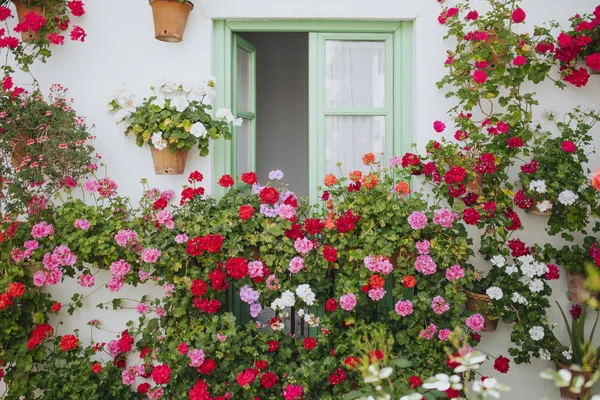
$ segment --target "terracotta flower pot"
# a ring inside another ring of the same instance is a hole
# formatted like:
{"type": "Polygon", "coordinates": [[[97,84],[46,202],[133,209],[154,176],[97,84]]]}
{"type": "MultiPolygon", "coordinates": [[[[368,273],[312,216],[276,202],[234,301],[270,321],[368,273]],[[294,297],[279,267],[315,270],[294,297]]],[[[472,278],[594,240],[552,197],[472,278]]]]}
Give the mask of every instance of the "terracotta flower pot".
{"type": "MultiPolygon", "coordinates": [[[[485,303],[489,305],[491,301],[490,297],[484,294],[475,293],[467,290],[463,290],[467,296],[466,309],[470,311],[480,311],[480,303],[485,303]]],[[[498,319],[490,319],[484,316],[485,318],[484,328],[481,330],[484,332],[492,332],[496,331],[498,324],[498,319]]]]}
{"type": "Polygon", "coordinates": [[[539,202],[533,198],[532,205],[526,210],[527,214],[539,216],[551,216],[552,214],[552,210],[551,208],[545,211],[540,211],[537,206],[538,206],[539,202]]]}
{"type": "Polygon", "coordinates": [[[44,270],[44,268],[43,263],[39,262],[24,262],[22,265],[25,272],[27,276],[33,278],[34,274],[37,272],[44,270]]]}
{"type": "Polygon", "coordinates": [[[169,149],[167,148],[163,150],[158,150],[151,146],[151,149],[155,172],[158,175],[180,175],[184,173],[187,157],[187,151],[177,150],[175,154],[171,153],[169,149]]]}
{"type": "MultiPolygon", "coordinates": [[[[593,370],[577,371],[573,370],[571,365],[567,365],[557,361],[555,363],[557,370],[566,369],[572,372],[572,382],[575,377],[582,376],[587,383],[591,379],[595,371],[593,370]]],[[[571,399],[575,400],[577,399],[584,398],[590,393],[591,388],[582,387],[581,392],[577,393],[572,392],[569,387],[560,388],[560,394],[563,399],[571,399]]]]}
{"type": "Polygon", "coordinates": [[[11,163],[13,168],[18,168],[26,155],[25,147],[27,138],[22,134],[11,139],[11,144],[13,148],[11,156],[11,163]]]}
{"type": "Polygon", "coordinates": [[[467,184],[466,187],[467,192],[479,194],[481,192],[483,185],[484,174],[482,173],[478,173],[475,179],[467,184]]]}
{"type": "Polygon", "coordinates": [[[189,14],[195,6],[190,2],[181,3],[176,0],[149,0],[149,3],[152,8],[155,30],[155,39],[167,42],[180,42],[182,41],[189,14]]]}
{"type": "MultiPolygon", "coordinates": [[[[498,37],[497,31],[493,30],[486,31],[487,37],[486,44],[489,45],[500,43],[504,43],[505,42],[498,37]]],[[[487,70],[493,70],[498,67],[499,61],[499,55],[495,52],[493,52],[491,57],[488,61],[488,65],[487,70]]]]}
{"type": "MultiPolygon", "coordinates": [[[[19,22],[20,23],[24,21],[24,16],[31,12],[34,12],[39,15],[45,16],[45,9],[41,6],[32,6],[30,7],[26,5],[19,0],[13,0],[15,5],[19,22]]],[[[40,33],[29,30],[21,33],[23,42],[29,43],[40,38],[40,33]]]]}
{"type": "Polygon", "coordinates": [[[590,294],[586,287],[586,278],[584,274],[580,273],[573,273],[567,272],[568,286],[568,292],[567,297],[569,301],[576,303],[583,304],[590,294]]]}

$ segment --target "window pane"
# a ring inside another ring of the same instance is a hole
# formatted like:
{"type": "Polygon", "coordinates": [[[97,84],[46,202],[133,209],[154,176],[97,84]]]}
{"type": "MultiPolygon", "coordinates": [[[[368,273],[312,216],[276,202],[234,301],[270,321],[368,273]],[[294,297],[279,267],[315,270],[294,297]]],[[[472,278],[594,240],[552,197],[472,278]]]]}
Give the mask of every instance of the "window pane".
{"type": "Polygon", "coordinates": [[[238,111],[255,112],[252,108],[252,95],[251,97],[252,89],[252,54],[239,47],[238,46],[237,53],[237,107],[238,111]]]}
{"type": "Polygon", "coordinates": [[[252,146],[252,138],[251,134],[252,128],[252,121],[243,118],[242,126],[236,128],[236,155],[237,175],[240,176],[241,174],[252,170],[251,160],[252,146]]]}
{"type": "Polygon", "coordinates": [[[338,174],[339,170],[336,166],[336,162],[341,162],[344,173],[347,174],[354,170],[360,170],[364,172],[368,172],[369,168],[363,165],[361,161],[362,155],[371,151],[378,158],[385,150],[385,117],[381,116],[327,116],[325,120],[325,173],[333,173],[338,174]]]}
{"type": "Polygon", "coordinates": [[[385,107],[385,57],[385,41],[345,41],[327,40],[325,46],[326,50],[325,61],[325,105],[329,108],[358,108],[385,107]]]}

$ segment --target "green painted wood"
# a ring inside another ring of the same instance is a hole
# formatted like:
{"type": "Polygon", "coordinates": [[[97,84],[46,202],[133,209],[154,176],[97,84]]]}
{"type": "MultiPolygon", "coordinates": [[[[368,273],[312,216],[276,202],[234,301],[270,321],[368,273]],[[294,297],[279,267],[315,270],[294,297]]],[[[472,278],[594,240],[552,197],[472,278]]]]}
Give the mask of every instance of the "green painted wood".
{"type": "MultiPolygon", "coordinates": [[[[316,306],[314,306],[309,308],[309,312],[316,316],[316,317],[321,318],[325,315],[325,308],[323,304],[316,306]]],[[[316,337],[319,335],[320,331],[320,327],[316,326],[318,327],[309,327],[308,330],[308,336],[311,337],[316,337]]]]}
{"type": "Polygon", "coordinates": [[[226,20],[227,27],[233,31],[242,32],[311,32],[360,32],[377,33],[381,32],[390,33],[395,31],[400,28],[403,22],[397,21],[373,21],[357,20],[353,21],[331,20],[226,20]]]}

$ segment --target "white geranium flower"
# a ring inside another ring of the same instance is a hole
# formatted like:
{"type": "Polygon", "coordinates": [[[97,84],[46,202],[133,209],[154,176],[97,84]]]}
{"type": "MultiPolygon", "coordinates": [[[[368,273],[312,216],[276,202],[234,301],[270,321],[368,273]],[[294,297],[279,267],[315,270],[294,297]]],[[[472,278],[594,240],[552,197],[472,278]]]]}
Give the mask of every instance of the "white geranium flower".
{"type": "Polygon", "coordinates": [[[546,184],[544,180],[532,180],[529,185],[529,189],[537,192],[538,193],[546,193],[546,184]]]}
{"type": "Polygon", "coordinates": [[[364,383],[375,383],[388,378],[393,373],[393,369],[389,367],[386,367],[380,370],[373,365],[368,366],[368,375],[364,379],[364,383]]]}
{"type": "Polygon", "coordinates": [[[544,282],[539,279],[533,279],[529,284],[529,288],[532,292],[537,293],[541,292],[544,288],[544,282]]]}
{"type": "Polygon", "coordinates": [[[237,121],[233,115],[230,109],[226,108],[220,108],[215,112],[216,117],[218,120],[226,122],[227,124],[231,124],[235,122],[237,123],[237,121]]]}
{"type": "Polygon", "coordinates": [[[531,339],[535,341],[539,341],[543,339],[545,335],[544,330],[544,328],[540,326],[535,326],[531,328],[530,327],[529,334],[531,338],[531,339]]]}
{"type": "Polygon", "coordinates": [[[122,122],[126,120],[131,117],[131,112],[125,109],[121,109],[115,113],[115,118],[118,122],[122,122]]]}
{"type": "Polygon", "coordinates": [[[160,108],[160,109],[164,109],[166,106],[166,101],[165,99],[161,97],[156,97],[151,103],[151,104],[156,106],[160,108]]]}
{"type": "Polygon", "coordinates": [[[552,202],[551,202],[548,200],[544,200],[540,202],[539,202],[536,204],[536,208],[541,212],[545,212],[550,210],[553,206],[552,202]]]}
{"type": "Polygon", "coordinates": [[[124,135],[127,133],[129,126],[130,125],[126,122],[125,122],[122,121],[117,123],[117,128],[119,132],[120,133],[124,135]]]}
{"type": "Polygon", "coordinates": [[[570,190],[566,190],[561,192],[558,196],[558,201],[562,204],[566,206],[574,205],[575,201],[580,197],[578,195],[570,190]]]}
{"type": "Polygon", "coordinates": [[[500,398],[500,392],[510,391],[509,387],[505,385],[499,384],[495,378],[486,378],[483,382],[480,380],[476,380],[473,384],[473,391],[477,393],[482,393],[484,397],[490,396],[494,398],[500,398]]]}
{"type": "Polygon", "coordinates": [[[454,373],[460,373],[465,372],[468,370],[473,370],[478,369],[481,365],[487,358],[485,355],[477,351],[472,352],[468,353],[461,357],[456,357],[452,360],[461,364],[454,369],[454,373]]]}
{"type": "Polygon", "coordinates": [[[158,150],[164,150],[167,146],[167,142],[162,138],[162,134],[163,133],[159,132],[153,134],[151,140],[154,147],[158,150]]]}
{"type": "Polygon", "coordinates": [[[181,86],[182,90],[186,93],[190,93],[193,89],[194,86],[192,84],[185,82],[187,83],[182,83],[181,86]]]}
{"type": "Polygon", "coordinates": [[[516,303],[521,304],[527,305],[528,304],[528,300],[522,295],[516,292],[514,292],[511,298],[512,301],[516,303]]]}
{"type": "Polygon", "coordinates": [[[400,400],[420,400],[423,398],[421,394],[419,393],[411,393],[411,394],[401,397],[400,400]]]}
{"type": "Polygon", "coordinates": [[[188,107],[189,105],[189,101],[186,97],[178,96],[171,100],[171,107],[175,107],[176,111],[181,112],[185,111],[188,107]]]}
{"type": "Polygon", "coordinates": [[[314,304],[315,299],[315,295],[308,284],[302,284],[297,287],[296,292],[296,293],[306,304],[310,306],[314,304]]]}
{"type": "Polygon", "coordinates": [[[486,294],[493,300],[499,300],[503,298],[503,292],[501,288],[494,286],[492,287],[491,287],[486,290],[486,294]]]}
{"type": "Polygon", "coordinates": [[[294,293],[289,290],[287,290],[283,293],[282,293],[281,297],[275,300],[271,303],[271,308],[274,310],[283,310],[286,308],[295,306],[295,298],[294,293]]]}
{"type": "Polygon", "coordinates": [[[548,350],[544,349],[540,349],[539,352],[539,358],[544,361],[550,361],[551,359],[551,354],[548,350]]]}
{"type": "Polygon", "coordinates": [[[599,107],[594,104],[588,104],[583,107],[582,110],[585,113],[591,113],[596,114],[600,113],[600,107],[599,107]]]}
{"type": "Polygon", "coordinates": [[[543,113],[543,117],[550,121],[553,121],[558,115],[558,111],[554,108],[547,108],[543,113]]]}
{"type": "Polygon", "coordinates": [[[572,349],[570,349],[562,352],[563,357],[567,360],[571,360],[572,358],[572,349]]]}
{"type": "Polygon", "coordinates": [[[166,94],[170,94],[175,92],[177,91],[179,86],[174,81],[167,79],[163,78],[158,82],[157,86],[162,92],[166,94]]]}
{"type": "Polygon", "coordinates": [[[207,134],[207,130],[203,123],[199,122],[193,124],[190,130],[190,134],[195,137],[199,138],[204,136],[207,134]]]}
{"type": "Polygon", "coordinates": [[[445,391],[451,388],[457,390],[461,390],[463,387],[460,376],[456,375],[449,376],[446,374],[436,374],[435,376],[428,379],[423,383],[422,387],[425,389],[434,389],[438,391],[445,391]]]}
{"type": "Polygon", "coordinates": [[[500,268],[503,267],[504,267],[506,260],[502,255],[496,255],[490,259],[491,263],[495,266],[500,268]]]}
{"type": "Polygon", "coordinates": [[[518,272],[518,268],[512,265],[505,268],[505,272],[509,275],[511,275],[516,272],[518,272]]]}
{"type": "Polygon", "coordinates": [[[216,77],[212,76],[207,80],[206,85],[206,86],[211,87],[215,87],[217,83],[217,81],[216,77]]]}

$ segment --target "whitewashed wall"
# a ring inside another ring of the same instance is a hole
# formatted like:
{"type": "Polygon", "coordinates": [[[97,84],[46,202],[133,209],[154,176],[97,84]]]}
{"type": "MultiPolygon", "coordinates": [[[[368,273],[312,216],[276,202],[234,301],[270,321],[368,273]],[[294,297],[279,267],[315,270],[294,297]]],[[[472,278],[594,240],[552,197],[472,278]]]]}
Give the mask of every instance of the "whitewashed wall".
{"type": "MultiPolygon", "coordinates": [[[[53,83],[60,83],[70,88],[78,112],[87,117],[89,123],[96,125],[97,149],[109,167],[109,175],[117,181],[121,194],[137,199],[141,193],[140,178],[147,177],[151,186],[178,190],[185,182],[186,177],[154,176],[149,148],[138,148],[132,139],[121,137],[105,107],[106,97],[122,86],[141,97],[147,94],[148,86],[161,76],[198,83],[212,74],[212,19],[232,18],[243,19],[319,19],[414,20],[414,140],[421,148],[436,135],[431,126],[434,119],[444,119],[445,112],[452,104],[433,84],[446,73],[443,67],[446,47],[442,40],[445,29],[436,21],[440,8],[436,0],[198,0],[189,20],[184,42],[179,44],[162,43],[154,39],[151,9],[145,0],[87,0],[86,15],[78,21],[87,31],[88,37],[84,44],[69,43],[55,52],[48,64],[35,65],[32,71],[44,89],[53,83]]],[[[513,393],[504,397],[510,399],[558,399],[557,390],[538,377],[540,371],[552,365],[547,362],[535,361],[532,365],[512,366],[509,374],[502,378],[513,387],[513,393]]],[[[578,104],[600,103],[600,76],[593,76],[585,89],[569,88],[561,92],[549,83],[536,87],[542,104],[536,113],[540,117],[543,109],[553,106],[563,113],[578,104]]],[[[553,19],[565,23],[567,17],[578,12],[591,11],[598,3],[592,0],[524,0],[521,5],[527,13],[527,28],[553,19]]],[[[89,331],[83,324],[94,317],[100,319],[104,327],[112,331],[123,330],[125,321],[136,316],[126,313],[100,312],[94,305],[111,297],[104,293],[88,299],[84,310],[79,310],[74,318],[63,316],[68,322],[58,333],[82,326],[81,339],[89,340],[89,331]]],[[[509,327],[501,324],[497,332],[484,335],[480,348],[493,354],[505,354],[509,343],[509,327]]],[[[529,228],[520,235],[525,240],[531,242],[545,237],[542,224],[546,220],[522,214],[522,221],[529,228]]],[[[203,159],[190,152],[187,171],[200,170],[206,178],[206,186],[210,188],[212,171],[210,156],[203,159]]],[[[64,303],[68,303],[69,291],[82,291],[72,282],[51,291],[64,303]]],[[[554,282],[555,299],[565,303],[566,281],[554,282]]],[[[140,297],[143,289],[124,290],[123,296],[140,297]]],[[[19,75],[15,82],[21,84],[31,83],[29,75],[19,75]]],[[[107,341],[114,335],[104,331],[93,339],[107,341]]],[[[551,311],[549,317],[552,322],[560,323],[557,311],[551,311]]],[[[472,1],[475,7],[484,5],[486,1],[472,1]]],[[[593,165],[600,165],[600,158],[596,157],[593,165]]],[[[96,282],[104,282],[109,279],[105,276],[96,282]]]]}

